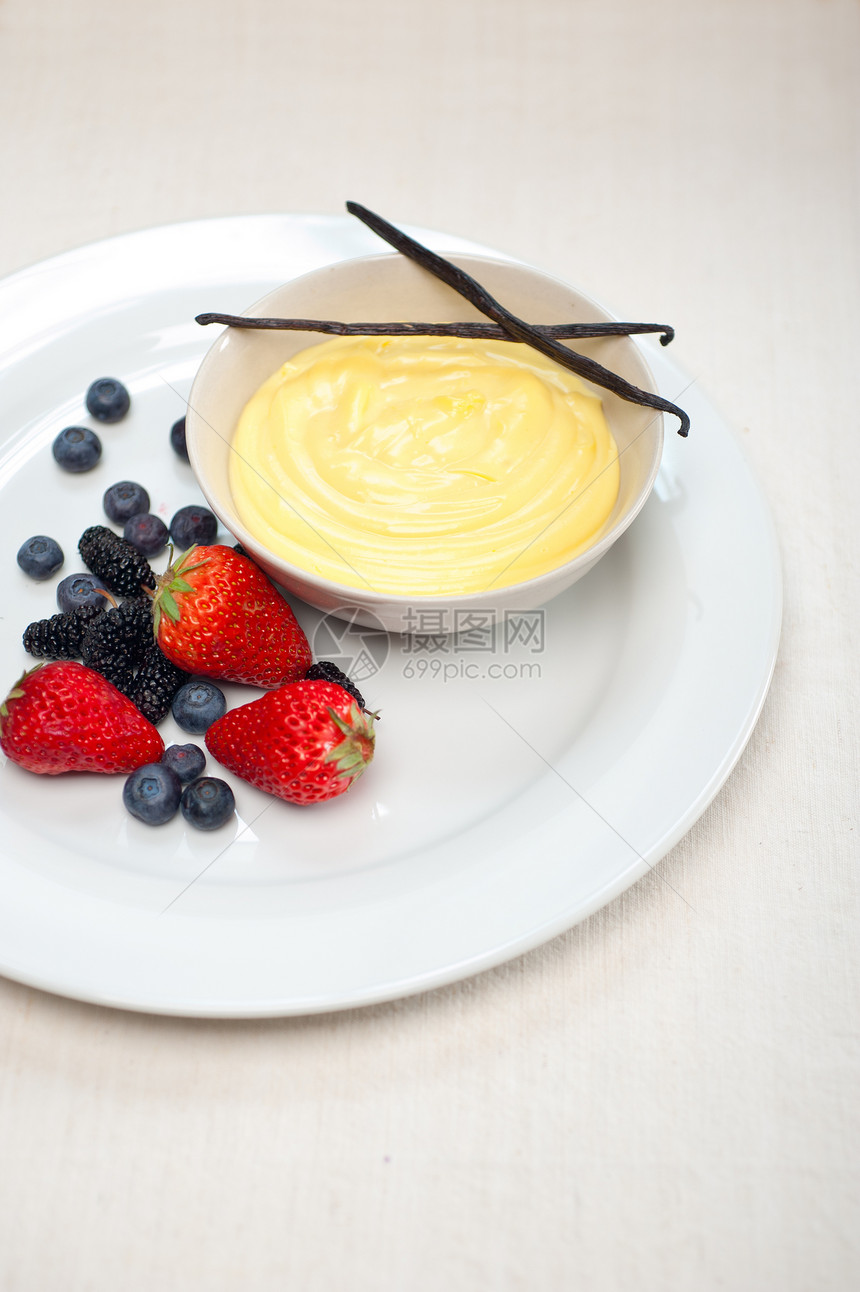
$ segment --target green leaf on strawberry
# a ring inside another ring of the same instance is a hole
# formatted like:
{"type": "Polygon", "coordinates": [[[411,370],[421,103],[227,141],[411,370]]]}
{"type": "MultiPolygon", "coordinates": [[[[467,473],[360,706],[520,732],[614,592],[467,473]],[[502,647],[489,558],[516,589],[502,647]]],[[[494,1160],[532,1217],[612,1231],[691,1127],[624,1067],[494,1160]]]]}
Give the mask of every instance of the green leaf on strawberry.
{"type": "Polygon", "coordinates": [[[302,678],[313,660],[308,642],[289,605],[260,568],[232,548],[220,545],[197,545],[184,554],[158,579],[154,599],[154,622],[157,642],[169,660],[187,672],[270,688],[302,678]]]}
{"type": "Polygon", "coordinates": [[[372,761],[375,747],[374,715],[362,712],[350,694],[334,683],[314,679],[285,685],[251,702],[229,711],[209,728],[205,740],[210,753],[231,772],[266,792],[292,803],[303,805],[322,802],[346,792],[372,761]]]}

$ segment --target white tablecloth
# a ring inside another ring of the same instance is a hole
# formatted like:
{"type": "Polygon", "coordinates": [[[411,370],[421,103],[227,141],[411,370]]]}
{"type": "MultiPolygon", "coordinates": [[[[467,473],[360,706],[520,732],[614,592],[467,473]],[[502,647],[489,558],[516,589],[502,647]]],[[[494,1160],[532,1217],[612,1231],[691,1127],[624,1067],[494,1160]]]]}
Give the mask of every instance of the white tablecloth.
{"type": "Polygon", "coordinates": [[[784,636],[771,693],[751,742],[723,792],[652,877],[552,944],[468,982],[398,1003],[326,1017],[246,1023],[181,1021],[111,1012],[0,980],[0,1286],[5,1292],[281,1289],[410,1292],[534,1289],[846,1291],[860,1282],[857,1242],[858,967],[856,886],[857,482],[859,7],[851,0],[531,0],[363,0],[254,0],[44,1],[6,0],[0,7],[0,273],[114,233],[199,216],[267,211],[339,212],[351,196],[400,221],[457,232],[551,269],[629,316],[666,318],[678,328],[674,352],[736,427],[773,507],[786,574],[784,636]]]}

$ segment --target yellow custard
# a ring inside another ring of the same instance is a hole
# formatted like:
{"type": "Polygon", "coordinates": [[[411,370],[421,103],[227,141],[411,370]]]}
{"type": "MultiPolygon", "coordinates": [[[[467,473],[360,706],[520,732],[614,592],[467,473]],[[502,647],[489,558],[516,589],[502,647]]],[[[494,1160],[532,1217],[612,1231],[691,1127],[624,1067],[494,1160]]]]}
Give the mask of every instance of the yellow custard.
{"type": "Polygon", "coordinates": [[[344,337],[313,346],[297,354],[261,386],[240,415],[230,462],[230,486],[239,517],[250,533],[275,555],[310,572],[349,586],[402,595],[446,595],[477,592],[522,581],[556,568],[584,550],[599,533],[613,509],[619,489],[618,451],[599,401],[576,376],[526,346],[514,343],[426,337],[344,337]]]}

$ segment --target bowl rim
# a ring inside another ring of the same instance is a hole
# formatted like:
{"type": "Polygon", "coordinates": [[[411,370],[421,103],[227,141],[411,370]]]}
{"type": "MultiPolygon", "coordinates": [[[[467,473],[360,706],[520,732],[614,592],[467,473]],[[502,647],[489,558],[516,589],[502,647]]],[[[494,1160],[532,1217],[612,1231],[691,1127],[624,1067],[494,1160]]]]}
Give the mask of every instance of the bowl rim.
{"type": "MultiPolygon", "coordinates": [[[[665,436],[664,414],[658,409],[651,410],[654,415],[627,446],[619,452],[617,460],[651,427],[655,425],[656,445],[650,472],[634,503],[599,540],[568,561],[531,578],[464,593],[390,593],[337,582],[271,554],[238,519],[236,525],[226,525],[220,513],[220,505],[204,484],[196,458],[195,428],[197,417],[193,407],[194,389],[230,329],[228,325],[219,333],[205,353],[196,372],[188,398],[188,411],[193,416],[188,446],[190,462],[199,488],[225,528],[245,546],[265,550],[267,561],[296,582],[311,582],[315,588],[347,605],[370,599],[376,605],[393,609],[414,602],[426,605],[474,606],[487,603],[501,594],[508,598],[518,590],[538,591],[544,586],[549,588],[570,572],[585,570],[598,561],[632,524],[651,495],[662,460],[665,436]]],[[[594,321],[619,321],[607,308],[566,280],[528,263],[511,258],[453,251],[445,257],[456,264],[477,262],[526,270],[575,294],[579,302],[594,309],[602,317],[594,321]]],[[[240,312],[243,317],[264,317],[266,302],[287,288],[318,275],[361,264],[376,262],[409,261],[395,250],[352,257],[321,266],[282,282],[240,312]]],[[[659,393],[654,376],[641,347],[631,335],[615,338],[633,346],[648,378],[651,393],[659,393]]],[[[603,389],[580,377],[589,389],[599,392],[603,389]]],[[[533,604],[543,604],[539,597],[529,596],[533,604]]],[[[325,334],[306,333],[310,337],[325,334]]]]}

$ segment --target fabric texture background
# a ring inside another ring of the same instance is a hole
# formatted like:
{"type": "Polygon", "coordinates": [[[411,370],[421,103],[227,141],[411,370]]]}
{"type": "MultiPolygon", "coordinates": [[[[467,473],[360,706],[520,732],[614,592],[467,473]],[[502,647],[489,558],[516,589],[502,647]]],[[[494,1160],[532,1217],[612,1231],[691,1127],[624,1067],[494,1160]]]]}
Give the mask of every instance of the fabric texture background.
{"type": "Polygon", "coordinates": [[[678,328],[673,352],[734,425],[773,508],[785,569],[785,628],[773,685],[755,734],[722,793],[654,874],[565,936],[488,974],[424,996],[340,1015],[268,1022],[194,1022],[109,1012],[0,980],[0,1286],[4,1292],[269,1288],[395,1292],[588,1288],[592,1292],[740,1289],[841,1292],[858,1285],[857,655],[858,215],[860,7],[852,0],[432,0],[318,0],[152,0],[144,6],[118,0],[0,4],[0,273],[115,233],[200,216],[267,211],[339,212],[352,197],[399,221],[443,229],[507,250],[581,286],[628,318],[665,318],[678,328]]]}

